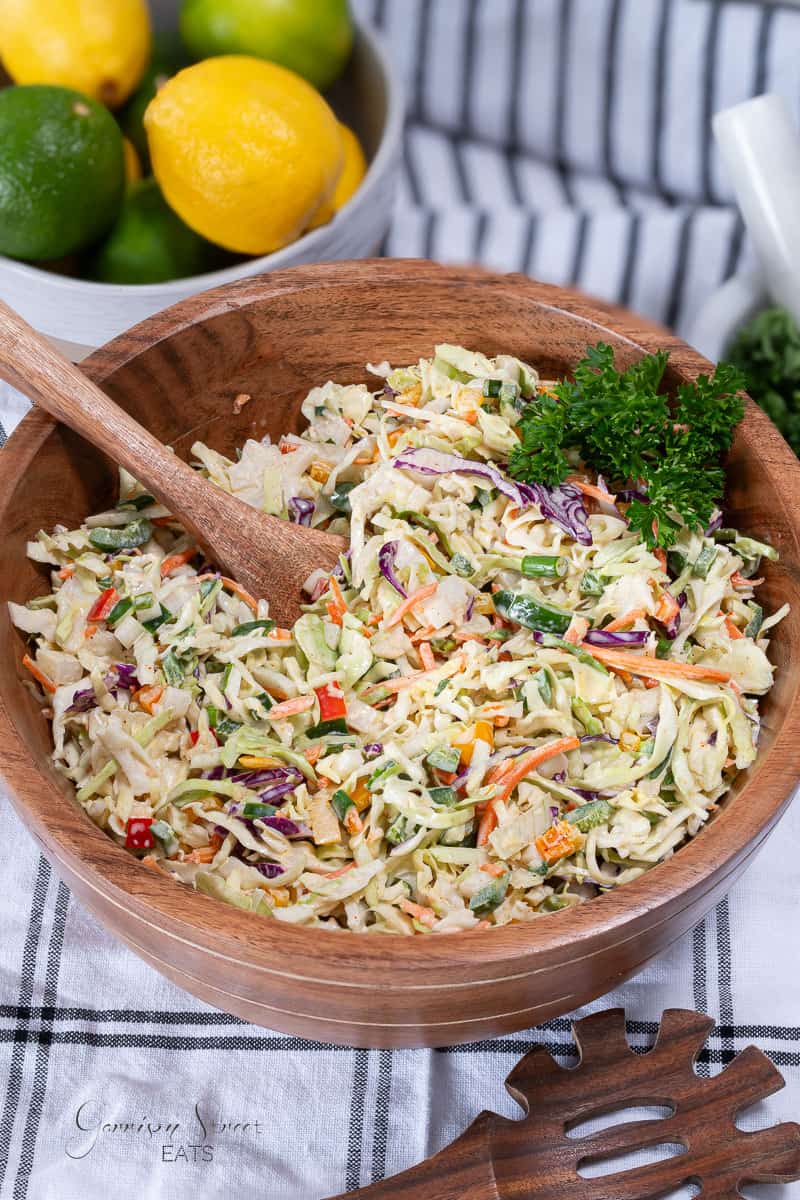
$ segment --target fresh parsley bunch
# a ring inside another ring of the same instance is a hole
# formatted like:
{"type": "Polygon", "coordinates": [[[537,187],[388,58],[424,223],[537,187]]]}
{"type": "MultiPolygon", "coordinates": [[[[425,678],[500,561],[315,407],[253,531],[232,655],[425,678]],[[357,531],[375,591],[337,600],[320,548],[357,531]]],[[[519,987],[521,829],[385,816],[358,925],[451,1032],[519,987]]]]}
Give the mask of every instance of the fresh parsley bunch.
{"type": "Polygon", "coordinates": [[[574,380],[557,383],[553,394],[539,393],[525,406],[517,430],[521,443],[511,452],[510,473],[519,480],[555,486],[563,482],[571,470],[568,452],[576,450],[582,460],[605,477],[612,488],[632,487],[646,493],[647,501],[633,499],[627,514],[630,527],[638,532],[649,547],[673,545],[682,523],[692,527],[706,527],[724,488],[724,473],[719,463],[721,453],[730,447],[735,426],[743,417],[744,405],[738,393],[744,381],[737,367],[719,363],[711,377],[700,375],[693,384],[682,384],[673,400],[659,391],[668,358],[666,351],[645,357],[621,373],[615,369],[612,347],[599,342],[574,369],[574,380]]]}

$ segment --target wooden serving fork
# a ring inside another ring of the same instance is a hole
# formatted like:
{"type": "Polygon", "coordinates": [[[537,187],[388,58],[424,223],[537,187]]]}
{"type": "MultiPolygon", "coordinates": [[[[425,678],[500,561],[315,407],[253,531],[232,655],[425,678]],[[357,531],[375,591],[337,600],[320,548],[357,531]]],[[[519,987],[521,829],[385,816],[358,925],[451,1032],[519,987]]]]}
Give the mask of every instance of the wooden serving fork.
{"type": "Polygon", "coordinates": [[[527,1112],[519,1122],[483,1111],[459,1138],[424,1162],[386,1181],[347,1193],[348,1200],[653,1200],[689,1183],[700,1184],[702,1200],[737,1200],[744,1182],[789,1182],[800,1178],[800,1126],[791,1122],[748,1133],[735,1127],[738,1112],[785,1086],[783,1077],[763,1052],[749,1045],[715,1078],[697,1077],[693,1064],[715,1022],[709,1017],[689,1010],[669,1009],[664,1012],[655,1046],[646,1054],[633,1053],[626,1039],[624,1009],[612,1009],[577,1020],[572,1026],[580,1057],[577,1067],[562,1069],[542,1046],[527,1053],[506,1079],[506,1088],[527,1112]],[[682,1145],[683,1153],[654,1163],[591,1178],[578,1174],[582,1166],[665,1143],[682,1145]],[[592,1117],[653,1104],[671,1109],[669,1117],[622,1123],[572,1139],[567,1132],[592,1117]]]}

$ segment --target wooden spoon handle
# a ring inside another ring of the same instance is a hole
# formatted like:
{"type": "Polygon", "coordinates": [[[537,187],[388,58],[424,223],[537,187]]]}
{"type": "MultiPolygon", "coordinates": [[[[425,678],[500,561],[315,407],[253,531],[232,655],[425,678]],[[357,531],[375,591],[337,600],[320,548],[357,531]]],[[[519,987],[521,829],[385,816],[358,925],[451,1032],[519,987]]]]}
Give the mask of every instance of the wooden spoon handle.
{"type": "Polygon", "coordinates": [[[202,529],[212,529],[230,500],[238,507],[240,503],[209,484],[117,405],[73,364],[63,357],[15,311],[0,300],[0,375],[56,419],[67,425],[124,467],[172,511],[178,514],[191,533],[202,536],[202,529]],[[191,491],[191,504],[187,504],[189,487],[191,491]]]}

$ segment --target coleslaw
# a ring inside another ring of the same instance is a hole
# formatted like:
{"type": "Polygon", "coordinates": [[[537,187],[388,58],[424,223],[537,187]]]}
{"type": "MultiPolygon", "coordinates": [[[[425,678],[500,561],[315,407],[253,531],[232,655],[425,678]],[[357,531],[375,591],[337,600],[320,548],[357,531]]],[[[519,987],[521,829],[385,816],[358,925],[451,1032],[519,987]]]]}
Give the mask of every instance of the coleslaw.
{"type": "Polygon", "coordinates": [[[615,496],[577,460],[573,479],[555,489],[513,481],[505,469],[525,399],[549,385],[526,363],[445,344],[411,367],[369,366],[374,385],[326,383],[312,390],[301,407],[308,428],[275,444],[248,440],[235,461],[198,442],[192,450],[199,469],[217,485],[267,513],[347,535],[350,549],[333,575],[311,574],[303,614],[291,630],[275,627],[266,598],[254,598],[214,568],[167,510],[123,472],[118,506],[88,518],[79,529],[38,533],[28,554],[51,570],[51,590],[24,605],[10,604],[11,618],[31,642],[25,660],[52,726],[54,760],[92,820],[149,866],[239,908],[298,924],[363,932],[430,933],[508,924],[572,906],[642,875],[702,829],[739,771],[754,762],[759,732],[758,700],[773,684],[767,635],[787,609],[766,616],[754,598],[759,562],[777,557],[773,548],[724,527],[719,513],[705,533],[684,528],[670,553],[649,549],[625,521],[626,496],[615,496]]]}

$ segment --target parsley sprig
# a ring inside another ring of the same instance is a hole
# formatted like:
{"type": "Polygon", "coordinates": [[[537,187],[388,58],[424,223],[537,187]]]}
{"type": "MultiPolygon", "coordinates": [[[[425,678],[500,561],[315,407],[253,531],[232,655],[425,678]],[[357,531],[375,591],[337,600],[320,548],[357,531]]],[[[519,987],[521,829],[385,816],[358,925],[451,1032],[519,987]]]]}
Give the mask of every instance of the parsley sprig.
{"type": "Polygon", "coordinates": [[[649,547],[673,545],[682,524],[695,528],[707,525],[724,489],[724,475],[719,456],[730,447],[734,430],[745,409],[738,392],[744,384],[739,370],[728,363],[719,364],[711,377],[700,375],[694,383],[680,385],[673,400],[659,391],[668,358],[666,351],[647,356],[622,372],[615,369],[612,347],[599,342],[574,369],[574,378],[556,385],[552,396],[541,391],[526,406],[516,429],[521,441],[511,454],[510,471],[516,479],[556,486],[574,469],[574,451],[616,489],[631,487],[647,492],[647,502],[635,498],[626,513],[631,529],[637,531],[649,547]]]}

